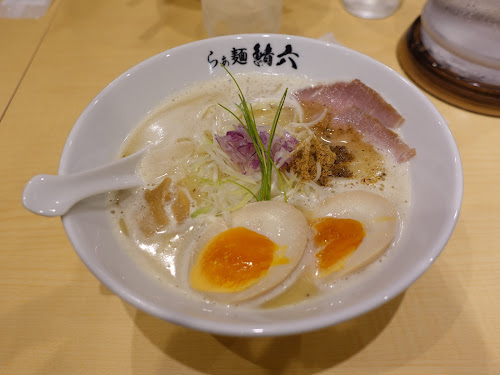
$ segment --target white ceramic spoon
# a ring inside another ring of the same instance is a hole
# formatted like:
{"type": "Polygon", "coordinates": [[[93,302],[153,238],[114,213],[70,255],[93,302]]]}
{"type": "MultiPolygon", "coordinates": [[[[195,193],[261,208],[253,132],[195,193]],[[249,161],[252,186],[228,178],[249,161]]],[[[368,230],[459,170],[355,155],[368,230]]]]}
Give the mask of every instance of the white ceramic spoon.
{"type": "Polygon", "coordinates": [[[61,216],[68,212],[77,202],[94,195],[111,191],[132,188],[142,185],[143,181],[136,173],[137,166],[147,148],[145,148],[138,152],[109,164],[87,171],[70,175],[38,175],[34,177],[27,183],[23,192],[22,201],[25,208],[37,214],[45,216],[61,216]]]}

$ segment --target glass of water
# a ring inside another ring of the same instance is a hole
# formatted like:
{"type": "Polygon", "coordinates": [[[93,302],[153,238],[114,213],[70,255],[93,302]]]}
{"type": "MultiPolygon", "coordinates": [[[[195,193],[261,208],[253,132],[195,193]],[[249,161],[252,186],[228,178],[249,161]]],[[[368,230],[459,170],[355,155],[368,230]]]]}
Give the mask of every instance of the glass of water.
{"type": "Polygon", "coordinates": [[[209,36],[215,36],[246,33],[277,33],[281,27],[283,0],[202,0],[201,3],[205,28],[209,36]]]}
{"type": "Polygon", "coordinates": [[[358,17],[368,19],[378,19],[387,17],[393,14],[399,7],[401,3],[401,0],[342,0],[343,7],[350,13],[358,17]]]}

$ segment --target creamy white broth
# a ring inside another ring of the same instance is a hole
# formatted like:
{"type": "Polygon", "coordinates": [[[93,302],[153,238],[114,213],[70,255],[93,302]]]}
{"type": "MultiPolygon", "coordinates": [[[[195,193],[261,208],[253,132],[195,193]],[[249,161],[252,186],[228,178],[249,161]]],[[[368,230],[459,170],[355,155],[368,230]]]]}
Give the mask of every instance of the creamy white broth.
{"type": "MultiPolygon", "coordinates": [[[[135,190],[123,191],[112,194],[112,219],[118,235],[132,258],[148,273],[169,287],[174,287],[196,298],[201,298],[190,290],[188,276],[192,256],[197,240],[208,227],[222,218],[227,219],[229,212],[218,212],[217,218],[213,213],[201,213],[178,224],[171,220],[167,227],[150,238],[145,238],[139,229],[138,218],[147,214],[143,197],[145,189],[151,189],[158,185],[164,176],[171,178],[173,183],[182,182],[184,191],[191,193],[192,186],[200,182],[193,176],[187,176],[186,165],[196,164],[201,144],[205,144],[214,133],[221,135],[234,128],[236,121],[219,103],[233,110],[238,99],[238,93],[234,83],[228,76],[187,88],[167,99],[155,110],[129,135],[121,151],[122,156],[130,154],[149,144],[151,147],[137,170],[145,182],[144,186],[135,190]]],[[[335,178],[331,186],[312,189],[310,195],[294,194],[288,196],[288,202],[305,212],[327,196],[350,190],[368,190],[387,198],[397,210],[401,229],[409,202],[410,190],[406,163],[399,164],[394,162],[391,156],[382,152],[386,175],[383,180],[370,184],[363,183],[358,179],[335,178]]],[[[314,83],[305,77],[253,74],[235,75],[247,100],[259,108],[259,103],[277,103],[286,87],[290,93],[314,83]]],[[[292,99],[288,99],[279,125],[299,115],[292,110],[298,106],[292,99]]],[[[286,301],[296,302],[304,295],[311,294],[309,281],[301,281],[296,296],[288,297],[286,301]]],[[[196,195],[190,197],[190,214],[196,213],[200,209],[196,195]]],[[[277,200],[284,199],[277,185],[275,191],[277,200]]],[[[272,293],[278,295],[284,288],[276,288],[272,293]]],[[[294,274],[299,274],[301,270],[299,266],[294,274]]],[[[258,298],[255,303],[265,301],[258,298]]],[[[349,282],[344,280],[339,283],[349,282]]]]}

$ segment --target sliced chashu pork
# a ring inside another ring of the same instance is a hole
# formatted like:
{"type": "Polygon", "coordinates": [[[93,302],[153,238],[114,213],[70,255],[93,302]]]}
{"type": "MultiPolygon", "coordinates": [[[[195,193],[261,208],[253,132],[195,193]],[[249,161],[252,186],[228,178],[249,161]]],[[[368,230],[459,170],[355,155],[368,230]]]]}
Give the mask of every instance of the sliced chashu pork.
{"type": "Polygon", "coordinates": [[[314,102],[325,106],[330,109],[335,113],[347,110],[351,107],[356,107],[365,113],[377,119],[384,126],[391,129],[397,128],[404,122],[404,118],[374,90],[367,86],[359,80],[356,79],[350,82],[338,82],[326,85],[320,85],[313,87],[300,90],[293,94],[300,102],[314,102]]]}
{"type": "Polygon", "coordinates": [[[357,79],[350,82],[338,82],[327,85],[321,85],[300,90],[293,94],[296,99],[303,104],[314,103],[324,106],[333,116],[331,129],[350,126],[360,132],[364,139],[375,146],[389,151],[397,162],[405,162],[415,155],[416,151],[399,138],[398,134],[391,130],[397,128],[404,122],[404,118],[375,91],[357,79]]]}
{"type": "Polygon", "coordinates": [[[398,134],[382,125],[377,119],[355,107],[351,107],[334,115],[330,125],[331,129],[341,128],[346,126],[350,126],[360,132],[365,140],[376,147],[389,151],[394,158],[399,163],[404,162],[413,157],[416,153],[415,149],[410,147],[403,141],[399,138],[398,134]]]}

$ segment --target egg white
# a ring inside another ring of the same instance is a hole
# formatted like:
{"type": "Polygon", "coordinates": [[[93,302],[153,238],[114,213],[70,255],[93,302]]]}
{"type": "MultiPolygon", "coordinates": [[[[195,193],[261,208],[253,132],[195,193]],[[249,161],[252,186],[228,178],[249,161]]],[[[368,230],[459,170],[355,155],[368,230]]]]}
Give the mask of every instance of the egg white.
{"type": "MultiPolygon", "coordinates": [[[[215,221],[201,234],[194,247],[189,267],[191,269],[198,256],[208,242],[218,234],[230,228],[243,227],[265,236],[282,248],[282,253],[289,261],[285,264],[272,265],[264,276],[258,282],[239,292],[220,293],[192,290],[196,293],[202,294],[210,300],[232,304],[249,300],[260,296],[276,287],[286,279],[290,276],[303,256],[307,243],[309,230],[307,221],[303,213],[293,206],[283,202],[271,201],[249,203],[231,215],[229,224],[220,219],[215,221]]],[[[259,298],[260,302],[265,299],[259,298]]]]}
{"type": "Polygon", "coordinates": [[[358,271],[377,260],[386,250],[393,241],[398,221],[398,214],[392,203],[385,198],[377,194],[366,191],[351,191],[332,195],[316,205],[308,212],[308,217],[313,220],[327,217],[356,220],[362,224],[366,234],[358,248],[344,261],[343,268],[319,278],[314,256],[320,249],[315,248],[314,241],[310,241],[308,249],[309,255],[308,263],[315,275],[320,286],[327,287],[331,286],[335,281],[358,271]]]}

